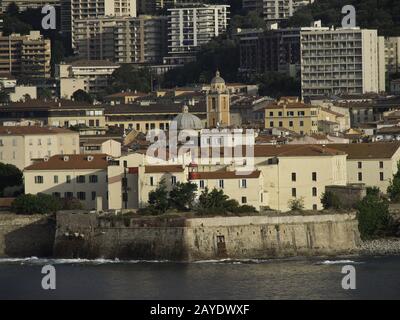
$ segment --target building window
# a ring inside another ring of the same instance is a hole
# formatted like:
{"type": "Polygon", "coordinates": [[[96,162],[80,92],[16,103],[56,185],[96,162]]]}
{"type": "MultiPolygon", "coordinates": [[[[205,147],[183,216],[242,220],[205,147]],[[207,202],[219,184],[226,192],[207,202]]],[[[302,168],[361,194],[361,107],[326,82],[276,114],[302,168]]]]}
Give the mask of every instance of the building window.
{"type": "Polygon", "coordinates": [[[297,195],[296,188],[292,188],[292,197],[296,197],[297,195]]]}
{"type": "Polygon", "coordinates": [[[65,199],[72,199],[73,197],[73,193],[71,192],[65,192],[64,195],[65,199]]]}
{"type": "Polygon", "coordinates": [[[362,174],[360,171],[358,174],[358,181],[362,181],[362,174]]]}
{"type": "Polygon", "coordinates": [[[43,144],[42,143],[41,139],[38,139],[38,144],[39,146],[43,144]]]}
{"type": "Polygon", "coordinates": [[[358,162],[358,168],[361,169],[362,167],[362,162],[358,162]]]}
{"type": "Polygon", "coordinates": [[[58,184],[58,177],[56,174],[54,177],[54,183],[57,184],[58,184]]]}
{"type": "Polygon", "coordinates": [[[379,168],[383,169],[384,165],[383,166],[383,161],[380,161],[379,164],[379,168]]]}
{"type": "Polygon", "coordinates": [[[90,175],[89,178],[89,182],[92,183],[97,183],[98,181],[98,176],[96,175],[90,175]]]}
{"type": "Polygon", "coordinates": [[[304,121],[300,121],[299,124],[302,128],[304,125],[304,121]]]}
{"type": "Polygon", "coordinates": [[[316,197],[317,195],[317,189],[318,188],[314,187],[312,189],[312,196],[316,197]]]}
{"type": "Polygon", "coordinates": [[[150,177],[150,186],[154,186],[154,178],[152,177],[150,177]]]}
{"type": "Polygon", "coordinates": [[[272,121],[270,121],[270,127],[274,127],[274,122],[272,121]]]}
{"type": "Polygon", "coordinates": [[[201,189],[204,189],[205,188],[205,184],[204,180],[200,180],[199,185],[201,189]]]}
{"type": "Polygon", "coordinates": [[[312,181],[317,181],[317,173],[316,172],[312,172],[312,181]]]}
{"type": "Polygon", "coordinates": [[[279,117],[282,117],[283,114],[282,111],[279,111],[278,114],[279,117]]]}
{"type": "Polygon", "coordinates": [[[269,114],[269,116],[273,117],[273,111],[270,111],[269,114]]]}
{"type": "Polygon", "coordinates": [[[71,177],[72,176],[68,175],[66,177],[66,183],[71,183],[71,177]]]}
{"type": "Polygon", "coordinates": [[[279,127],[283,127],[283,122],[281,121],[279,121],[279,127]]]}
{"type": "Polygon", "coordinates": [[[293,121],[289,121],[289,127],[293,127],[293,121]]]}
{"type": "Polygon", "coordinates": [[[224,180],[220,179],[222,180],[219,180],[219,188],[223,189],[224,187],[224,180]]]}
{"type": "Polygon", "coordinates": [[[241,179],[240,182],[240,187],[243,188],[247,188],[247,180],[245,179],[241,179]]]}
{"type": "Polygon", "coordinates": [[[291,175],[291,179],[294,183],[296,180],[296,173],[292,173],[291,175]]]}
{"type": "Polygon", "coordinates": [[[77,192],[77,198],[80,200],[86,200],[86,193],[84,192],[77,192]]]}
{"type": "Polygon", "coordinates": [[[81,175],[77,176],[77,183],[85,183],[85,176],[81,175]]]}
{"type": "Polygon", "coordinates": [[[177,181],[177,180],[176,176],[171,176],[171,183],[172,185],[176,185],[177,181]]]}
{"type": "Polygon", "coordinates": [[[317,210],[317,205],[315,204],[313,204],[313,210],[317,210]]]}
{"type": "Polygon", "coordinates": [[[44,178],[43,180],[43,176],[35,176],[34,180],[35,178],[35,184],[43,184],[44,178]]]}
{"type": "Polygon", "coordinates": [[[382,172],[380,172],[380,181],[384,181],[384,173],[382,172]]]}
{"type": "Polygon", "coordinates": [[[247,202],[247,197],[242,197],[241,202],[243,203],[241,204],[246,204],[247,202]]]}
{"type": "Polygon", "coordinates": [[[96,200],[96,192],[94,191],[92,191],[91,194],[92,201],[96,200]]]}

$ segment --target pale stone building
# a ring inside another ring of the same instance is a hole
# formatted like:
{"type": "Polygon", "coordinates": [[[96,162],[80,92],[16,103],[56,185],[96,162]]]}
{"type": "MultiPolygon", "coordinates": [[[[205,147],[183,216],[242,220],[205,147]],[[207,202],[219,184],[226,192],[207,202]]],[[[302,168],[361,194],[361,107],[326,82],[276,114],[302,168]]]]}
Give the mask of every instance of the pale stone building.
{"type": "Polygon", "coordinates": [[[217,71],[215,77],[211,80],[211,84],[210,89],[207,93],[206,97],[207,105],[207,126],[211,128],[220,127],[226,127],[230,125],[230,94],[228,90],[224,79],[220,75],[219,71],[217,71]]]}
{"type": "Polygon", "coordinates": [[[34,159],[38,159],[59,154],[79,154],[79,133],[67,129],[51,127],[19,126],[0,126],[0,162],[12,164],[22,170],[33,163],[34,159]]]}
{"type": "Polygon", "coordinates": [[[62,198],[76,198],[81,201],[85,208],[90,210],[95,209],[101,210],[108,209],[108,183],[107,170],[109,157],[103,154],[89,155],[82,155],[65,154],[45,158],[25,168],[24,173],[25,194],[32,194],[43,193],[62,198]]]}
{"type": "Polygon", "coordinates": [[[347,183],[362,183],[369,187],[379,187],[381,192],[386,193],[391,180],[397,171],[397,164],[400,159],[400,143],[396,142],[390,143],[379,142],[379,143],[340,144],[329,145],[330,147],[347,153],[347,183]]]}

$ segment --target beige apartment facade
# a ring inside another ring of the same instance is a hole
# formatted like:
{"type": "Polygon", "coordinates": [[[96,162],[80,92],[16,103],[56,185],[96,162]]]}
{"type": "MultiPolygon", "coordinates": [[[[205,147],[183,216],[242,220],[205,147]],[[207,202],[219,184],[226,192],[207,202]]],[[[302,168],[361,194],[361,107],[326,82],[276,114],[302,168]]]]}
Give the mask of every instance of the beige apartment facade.
{"type": "Polygon", "coordinates": [[[377,30],[370,30],[357,28],[341,29],[343,28],[336,29],[323,27],[301,28],[301,84],[303,97],[312,96],[327,96],[345,93],[352,94],[377,93],[385,91],[385,65],[384,38],[378,36],[377,30]]]}
{"type": "Polygon", "coordinates": [[[347,179],[348,183],[361,183],[368,187],[378,187],[382,193],[386,193],[391,180],[397,171],[397,164],[400,160],[400,145],[398,142],[388,143],[383,142],[379,143],[342,144],[334,144],[329,147],[340,150],[348,154],[347,161],[347,179]]]}
{"type": "Polygon", "coordinates": [[[79,133],[66,129],[51,127],[42,127],[20,126],[15,127],[7,126],[0,126],[0,162],[14,165],[21,170],[33,163],[35,159],[41,159],[45,157],[50,157],[57,154],[79,154],[79,133]]]}
{"type": "Polygon", "coordinates": [[[305,104],[299,101],[297,97],[285,97],[287,98],[282,98],[276,103],[269,104],[265,109],[265,128],[283,128],[291,130],[302,135],[309,134],[307,135],[313,134],[318,132],[318,125],[319,107],[317,106],[305,104]]]}
{"type": "Polygon", "coordinates": [[[103,154],[91,155],[58,155],[43,159],[25,168],[24,173],[25,194],[36,194],[41,193],[53,195],[59,198],[76,198],[82,203],[85,209],[91,210],[95,209],[102,210],[108,209],[108,180],[107,176],[108,156],[103,154]],[[101,202],[101,208],[98,207],[101,202]]]}
{"type": "Polygon", "coordinates": [[[50,63],[51,57],[51,43],[49,39],[45,39],[40,33],[39,31],[32,31],[27,35],[13,34],[6,36],[0,32],[0,73],[11,74],[17,77],[23,77],[24,79],[45,78],[49,78],[51,74],[51,67],[50,63]]]}

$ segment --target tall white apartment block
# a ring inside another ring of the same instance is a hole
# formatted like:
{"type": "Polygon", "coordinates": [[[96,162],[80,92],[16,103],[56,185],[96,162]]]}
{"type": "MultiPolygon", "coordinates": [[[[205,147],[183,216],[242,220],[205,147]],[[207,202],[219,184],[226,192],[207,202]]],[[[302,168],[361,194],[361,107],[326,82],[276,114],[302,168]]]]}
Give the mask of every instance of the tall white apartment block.
{"type": "Polygon", "coordinates": [[[168,55],[165,59],[170,61],[173,64],[180,64],[194,59],[195,51],[202,45],[208,42],[213,38],[218,36],[226,30],[228,23],[229,5],[200,5],[180,7],[168,9],[168,55]]]}
{"type": "Polygon", "coordinates": [[[357,28],[343,29],[338,29],[319,27],[302,28],[301,33],[301,79],[302,93],[303,97],[308,96],[318,96],[333,95],[342,93],[357,94],[362,94],[372,92],[376,93],[385,91],[385,77],[384,38],[378,36],[377,30],[369,30],[357,28]]]}
{"type": "Polygon", "coordinates": [[[306,5],[310,4],[314,2],[314,0],[243,0],[242,3],[244,9],[250,11],[256,11],[262,14],[265,20],[271,22],[276,22],[288,19],[292,16],[296,10],[306,5]]]}
{"type": "Polygon", "coordinates": [[[136,0],[61,0],[61,17],[62,31],[66,33],[71,33],[72,46],[75,47],[74,39],[75,21],[85,19],[94,19],[105,16],[109,17],[116,16],[128,16],[135,17],[137,13],[136,10],[136,0]]]}
{"type": "Polygon", "coordinates": [[[389,38],[385,38],[385,49],[386,69],[387,75],[400,72],[400,37],[387,37],[389,38]]]}

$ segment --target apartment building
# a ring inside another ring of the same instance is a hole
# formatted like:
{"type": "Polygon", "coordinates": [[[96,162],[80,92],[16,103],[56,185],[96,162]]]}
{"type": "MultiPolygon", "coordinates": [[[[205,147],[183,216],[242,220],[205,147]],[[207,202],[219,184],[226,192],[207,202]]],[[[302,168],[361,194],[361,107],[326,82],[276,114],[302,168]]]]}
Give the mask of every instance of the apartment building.
{"type": "Polygon", "coordinates": [[[397,171],[397,164],[400,159],[400,143],[396,142],[380,142],[378,143],[341,144],[333,144],[329,147],[345,152],[347,155],[347,179],[348,183],[361,183],[368,187],[379,187],[381,192],[386,193],[391,180],[397,171]]]}
{"type": "Polygon", "coordinates": [[[139,16],[138,18],[120,19],[116,22],[115,34],[115,56],[114,61],[118,63],[143,63],[154,64],[161,63],[163,58],[167,52],[167,17],[163,16],[139,16]]]}
{"type": "Polygon", "coordinates": [[[243,0],[242,3],[243,9],[250,11],[256,11],[262,14],[262,15],[267,22],[278,22],[289,19],[293,15],[295,11],[304,6],[310,4],[314,2],[314,0],[243,0]]]}
{"type": "Polygon", "coordinates": [[[388,80],[389,75],[400,72],[400,37],[386,37],[385,40],[385,59],[387,78],[388,80]]]}
{"type": "Polygon", "coordinates": [[[168,9],[168,56],[164,57],[165,63],[175,65],[184,63],[194,59],[196,50],[202,45],[226,31],[228,23],[229,5],[194,5],[172,8],[168,9]]]}
{"type": "Polygon", "coordinates": [[[278,72],[286,74],[293,77],[299,76],[300,72],[300,28],[294,28],[292,29],[282,29],[254,32],[241,32],[237,34],[240,40],[240,72],[249,75],[256,73],[278,72]]]}
{"type": "Polygon", "coordinates": [[[11,121],[18,121],[22,119],[36,121],[44,125],[59,127],[67,127],[80,125],[92,130],[104,130],[106,126],[105,123],[104,106],[98,105],[93,105],[83,102],[67,100],[48,101],[42,100],[28,100],[30,101],[11,103],[3,106],[0,110],[0,124],[11,121]]]}
{"type": "Polygon", "coordinates": [[[345,29],[338,29],[319,27],[302,28],[301,33],[301,77],[302,93],[303,97],[310,96],[324,96],[337,95],[342,93],[357,94],[361,94],[373,92],[377,93],[385,91],[384,38],[378,36],[377,30],[369,30],[357,28],[345,29]]]}
{"type": "Polygon", "coordinates": [[[306,134],[310,135],[318,132],[318,123],[319,107],[317,106],[305,104],[296,97],[284,97],[275,103],[272,103],[266,106],[265,111],[265,128],[284,128],[295,132],[302,135],[306,134]]]}
{"type": "Polygon", "coordinates": [[[25,80],[42,78],[50,78],[51,72],[51,67],[50,63],[51,57],[51,43],[49,39],[45,39],[40,33],[39,31],[31,31],[29,35],[12,34],[6,37],[0,32],[0,73],[8,73],[25,80]]]}
{"type": "Polygon", "coordinates": [[[84,155],[64,154],[45,158],[30,165],[24,171],[24,176],[25,194],[32,194],[43,193],[66,199],[77,198],[83,204],[84,208],[89,210],[96,209],[108,209],[108,199],[107,192],[108,188],[107,167],[111,157],[104,154],[84,155]]]}
{"type": "MultiPolygon", "coordinates": [[[[152,129],[168,130],[174,118],[182,112],[182,104],[152,104],[146,105],[132,104],[122,105],[107,106],[105,112],[106,121],[108,126],[117,126],[125,129],[134,130],[145,133],[152,129]]],[[[189,107],[190,114],[201,119],[203,126],[205,126],[207,116],[207,112],[205,104],[199,104],[189,107]]]]}
{"type": "Polygon", "coordinates": [[[64,0],[61,4],[61,28],[64,33],[71,36],[73,49],[75,46],[74,36],[76,24],[76,20],[94,19],[102,17],[123,16],[127,16],[136,17],[136,0],[64,0]]]}
{"type": "Polygon", "coordinates": [[[21,126],[0,126],[0,162],[16,165],[21,170],[32,164],[35,159],[40,159],[46,156],[49,157],[58,154],[79,154],[79,133],[71,130],[61,128],[51,127],[21,126]]]}
{"type": "Polygon", "coordinates": [[[163,57],[167,51],[167,17],[140,16],[138,17],[104,17],[92,19],[75,20],[75,26],[74,41],[77,53],[82,59],[104,59],[120,63],[161,63],[163,57]]]}
{"type": "Polygon", "coordinates": [[[112,62],[103,60],[79,60],[66,64],[64,63],[56,66],[55,77],[59,80],[60,92],[60,98],[70,98],[73,93],[77,90],[76,88],[80,84],[74,80],[83,80],[83,90],[91,94],[95,95],[103,93],[110,84],[111,76],[115,70],[117,70],[120,66],[112,62]],[[66,79],[70,79],[70,81],[65,81],[66,79]]]}

